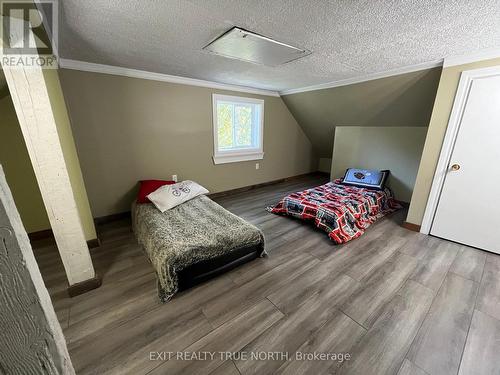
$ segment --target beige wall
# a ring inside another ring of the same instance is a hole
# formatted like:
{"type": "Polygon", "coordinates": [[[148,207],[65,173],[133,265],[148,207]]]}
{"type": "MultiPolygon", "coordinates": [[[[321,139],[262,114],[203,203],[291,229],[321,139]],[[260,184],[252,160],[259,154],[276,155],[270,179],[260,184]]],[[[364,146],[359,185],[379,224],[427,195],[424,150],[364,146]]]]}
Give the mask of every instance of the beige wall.
{"type": "Polygon", "coordinates": [[[449,67],[443,69],[441,76],[427,136],[420,164],[413,194],[407,218],[407,222],[420,225],[422,221],[431,187],[434,175],[452,108],[461,73],[463,71],[493,66],[500,65],[500,59],[492,59],[473,63],[449,67]]]}
{"type": "Polygon", "coordinates": [[[0,99],[0,164],[3,166],[7,181],[11,190],[26,231],[30,233],[50,229],[50,225],[30,160],[16,114],[10,95],[0,99]]]}
{"type": "Polygon", "coordinates": [[[279,97],[262,96],[147,80],[69,70],[61,70],[60,75],[64,93],[68,104],[81,165],[94,216],[99,217],[129,210],[136,193],[138,180],[152,178],[169,179],[172,174],[177,174],[180,180],[187,179],[196,180],[213,192],[217,192],[315,171],[317,167],[317,159],[313,153],[311,143],[279,97]],[[254,161],[217,165],[213,164],[212,97],[213,92],[241,96],[257,97],[265,100],[264,133],[264,159],[259,161],[260,169],[256,170],[254,161]]]}
{"type": "Polygon", "coordinates": [[[1,68],[0,69],[0,99],[2,99],[10,94],[9,93],[9,92],[5,77],[3,72],[1,68]]]}
{"type": "Polygon", "coordinates": [[[391,173],[387,184],[394,192],[396,199],[407,202],[410,200],[425,139],[427,128],[419,127],[336,127],[331,174],[332,179],[344,176],[346,168],[379,169],[389,169],[391,173]]]}
{"type": "MultiPolygon", "coordinates": [[[[0,162],[3,166],[16,203],[27,232],[30,233],[50,229],[50,225],[40,192],[16,114],[10,96],[0,99],[0,162]]],[[[91,240],[97,237],[83,181],[69,121],[56,70],[45,70],[44,74],[58,128],[58,132],[79,213],[86,239],[91,240]]]]}
{"type": "Polygon", "coordinates": [[[318,171],[330,174],[331,170],[332,163],[332,159],[330,158],[319,158],[318,167],[318,171]]]}
{"type": "Polygon", "coordinates": [[[334,138],[335,126],[428,126],[439,81],[441,68],[434,68],[350,85],[288,95],[282,97],[286,104],[312,142],[319,157],[326,158],[331,157],[334,138]]]}
{"type": "Polygon", "coordinates": [[[57,130],[63,153],[70,181],[86,240],[95,239],[97,236],[84,182],[76,149],[66,105],[60,84],[58,70],[44,69],[43,73],[56,123],[57,130]]]}

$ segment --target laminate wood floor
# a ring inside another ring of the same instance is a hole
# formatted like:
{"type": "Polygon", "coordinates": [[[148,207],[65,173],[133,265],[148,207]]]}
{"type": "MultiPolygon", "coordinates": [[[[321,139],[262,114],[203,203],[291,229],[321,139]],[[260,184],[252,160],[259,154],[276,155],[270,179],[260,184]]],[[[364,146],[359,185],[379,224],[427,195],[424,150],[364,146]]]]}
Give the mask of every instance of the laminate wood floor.
{"type": "Polygon", "coordinates": [[[404,210],[378,221],[360,238],[342,246],[335,246],[324,233],[297,220],[268,213],[264,208],[278,201],[284,194],[325,183],[324,177],[308,177],[215,199],[221,205],[262,229],[265,234],[268,257],[256,260],[179,295],[167,304],[160,304],[156,296],[155,276],[152,268],[136,243],[128,220],[117,221],[98,227],[102,245],[91,252],[96,269],[103,279],[103,285],[98,289],[74,298],[67,297],[64,270],[55,246],[49,241],[34,243],[35,253],[65,334],[73,364],[78,374],[346,374],[396,374],[461,375],[500,374],[500,256],[403,229],[400,225],[405,216],[404,210]]]}

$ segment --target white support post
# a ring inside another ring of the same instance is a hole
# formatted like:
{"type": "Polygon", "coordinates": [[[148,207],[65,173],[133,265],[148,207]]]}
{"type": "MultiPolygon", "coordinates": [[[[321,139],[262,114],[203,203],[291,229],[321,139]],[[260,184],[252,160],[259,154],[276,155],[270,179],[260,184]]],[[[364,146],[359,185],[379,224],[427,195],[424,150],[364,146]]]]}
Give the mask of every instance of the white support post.
{"type": "Polygon", "coordinates": [[[4,65],[3,69],[27,148],[48,216],[67,276],[70,286],[91,281],[95,288],[101,284],[96,281],[95,273],[77,207],[69,177],[58,133],[55,119],[42,69],[38,66],[25,67],[21,66],[12,67],[4,65]]]}

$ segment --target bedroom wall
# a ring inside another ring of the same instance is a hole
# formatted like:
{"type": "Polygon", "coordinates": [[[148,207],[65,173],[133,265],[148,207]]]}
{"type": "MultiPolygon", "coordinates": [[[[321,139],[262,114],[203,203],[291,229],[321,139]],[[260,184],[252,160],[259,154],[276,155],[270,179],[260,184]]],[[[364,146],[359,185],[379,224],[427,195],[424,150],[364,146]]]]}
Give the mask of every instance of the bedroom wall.
{"type": "Polygon", "coordinates": [[[428,131],[413,194],[406,221],[413,224],[420,225],[422,221],[430,191],[434,175],[448,123],[461,74],[463,71],[500,65],[500,58],[496,58],[462,65],[447,67],[443,69],[439,83],[435,103],[433,109],[428,131]]]}
{"type": "Polygon", "coordinates": [[[5,97],[9,95],[9,91],[4,74],[1,68],[0,69],[0,99],[2,99],[5,97]]]}
{"type": "Polygon", "coordinates": [[[104,74],[62,69],[60,73],[62,86],[68,106],[81,165],[94,217],[98,217],[128,211],[136,193],[138,180],[152,178],[169,179],[172,174],[177,174],[179,180],[192,179],[207,187],[212,192],[218,192],[316,171],[319,164],[309,140],[279,97],[263,96],[104,74]],[[259,161],[260,169],[256,170],[255,161],[213,165],[212,93],[221,93],[240,96],[257,97],[265,100],[264,133],[264,159],[259,161]]]}
{"type": "Polygon", "coordinates": [[[330,158],[319,158],[318,167],[318,171],[330,174],[331,170],[332,163],[332,159],[330,158]]]}
{"type": "Polygon", "coordinates": [[[348,85],[282,96],[284,101],[303,129],[313,144],[316,152],[320,158],[330,158],[332,154],[335,126],[428,126],[439,81],[441,68],[435,68],[348,85]]]}
{"type": "Polygon", "coordinates": [[[396,199],[406,202],[410,201],[424,144],[427,128],[423,127],[336,127],[332,162],[331,179],[342,177],[347,168],[378,169],[389,169],[391,173],[387,184],[394,192],[396,199]]]}
{"type": "Polygon", "coordinates": [[[20,127],[12,101],[9,95],[0,99],[0,163],[3,167],[7,181],[11,190],[26,231],[30,233],[50,229],[50,225],[38,186],[20,127]]]}

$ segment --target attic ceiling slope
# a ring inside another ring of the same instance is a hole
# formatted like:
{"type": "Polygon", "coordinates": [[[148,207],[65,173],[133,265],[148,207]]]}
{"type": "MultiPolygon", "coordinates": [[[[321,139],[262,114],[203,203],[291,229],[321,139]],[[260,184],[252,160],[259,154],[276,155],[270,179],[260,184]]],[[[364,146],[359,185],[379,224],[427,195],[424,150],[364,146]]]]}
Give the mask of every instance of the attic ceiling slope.
{"type": "Polygon", "coordinates": [[[133,0],[66,0],[60,2],[60,56],[69,59],[249,87],[277,91],[282,91],[360,77],[451,57],[500,47],[500,0],[450,0],[444,1],[418,0],[403,2],[380,0],[339,2],[335,1],[263,0],[179,0],[140,2],[133,0]],[[275,67],[264,66],[211,54],[201,48],[234,25],[291,45],[295,45],[311,50],[312,54],[301,59],[275,67]]]}
{"type": "Polygon", "coordinates": [[[351,85],[331,88],[283,96],[283,100],[310,140],[318,156],[322,158],[331,158],[333,149],[335,126],[394,126],[398,127],[411,126],[427,127],[431,116],[441,72],[441,68],[431,69],[378,79],[351,85]]]}

